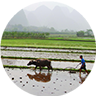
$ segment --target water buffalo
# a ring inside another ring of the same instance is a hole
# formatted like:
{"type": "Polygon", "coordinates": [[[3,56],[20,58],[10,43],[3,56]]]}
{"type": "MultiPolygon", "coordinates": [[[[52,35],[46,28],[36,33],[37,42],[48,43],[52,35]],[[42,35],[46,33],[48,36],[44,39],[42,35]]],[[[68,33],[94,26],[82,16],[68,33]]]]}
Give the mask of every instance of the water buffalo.
{"type": "Polygon", "coordinates": [[[50,69],[53,70],[51,65],[51,61],[46,59],[36,59],[38,60],[33,60],[29,61],[29,64],[28,62],[27,66],[30,65],[36,65],[35,70],[38,66],[40,69],[41,72],[41,67],[43,67],[47,66],[48,68],[48,72],[50,69]]]}

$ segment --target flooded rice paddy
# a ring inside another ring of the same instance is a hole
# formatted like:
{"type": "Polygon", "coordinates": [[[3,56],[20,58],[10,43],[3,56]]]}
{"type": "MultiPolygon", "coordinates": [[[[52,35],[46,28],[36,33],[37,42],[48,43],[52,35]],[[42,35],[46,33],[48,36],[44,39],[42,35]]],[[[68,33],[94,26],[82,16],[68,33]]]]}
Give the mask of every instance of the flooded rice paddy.
{"type": "MultiPolygon", "coordinates": [[[[38,58],[49,58],[56,59],[54,58],[59,59],[70,59],[73,60],[71,59],[80,60],[79,56],[81,55],[81,54],[77,53],[79,54],[75,53],[54,53],[40,52],[32,52],[18,51],[6,51],[2,50],[1,53],[2,56],[7,56],[20,57],[25,57],[38,58]]],[[[82,53],[82,56],[83,55],[85,60],[95,60],[95,54],[84,54],[82,53]]]]}
{"type": "MultiPolygon", "coordinates": [[[[23,66],[27,66],[27,65],[30,60],[20,59],[6,59],[2,58],[2,63],[5,65],[10,65],[23,66]]],[[[74,68],[80,63],[78,62],[72,62],[58,61],[51,61],[51,64],[53,68],[63,68],[70,67],[68,68],[72,67],[74,68]]],[[[90,70],[93,68],[94,63],[86,63],[87,66],[85,67],[90,70]]],[[[76,68],[78,69],[81,67],[79,66],[76,68]]],[[[35,65],[30,65],[33,66],[35,65]]]]}
{"type": "MultiPolygon", "coordinates": [[[[34,69],[9,68],[4,68],[11,80],[19,87],[27,92],[28,92],[37,96],[58,96],[69,93],[70,92],[75,89],[84,82],[87,77],[86,73],[84,72],[81,73],[81,75],[80,77],[79,72],[75,72],[71,73],[68,71],[58,71],[60,70],[52,71],[48,72],[48,70],[42,69],[41,73],[39,69],[36,69],[36,71],[32,70],[34,69]]],[[[96,51],[92,50],[76,50],[58,49],[52,49],[34,48],[28,48],[10,47],[2,47],[0,48],[4,50],[1,50],[1,56],[22,57],[40,58],[47,58],[57,59],[80,60],[79,56],[82,55],[83,55],[85,60],[95,60],[95,55],[96,51]],[[83,53],[85,52],[89,53],[87,54],[83,53]]],[[[29,59],[22,59],[2,58],[2,61],[3,65],[8,65],[23,66],[27,66],[27,63],[31,60],[29,59]]],[[[79,63],[80,62],[64,61],[51,61],[51,64],[53,68],[75,68],[79,63]]],[[[86,62],[86,68],[91,71],[94,64],[95,63],[87,62],[86,62]]],[[[79,69],[81,67],[79,66],[75,69],[79,69]]],[[[34,66],[33,64],[32,66],[34,66]]]]}
{"type": "Polygon", "coordinates": [[[1,47],[1,49],[6,50],[4,49],[9,50],[17,50],[30,51],[44,51],[48,52],[46,51],[51,52],[76,52],[79,53],[77,52],[85,53],[83,52],[90,53],[96,53],[96,50],[79,50],[69,49],[71,50],[67,49],[54,49],[40,48],[28,48],[24,47],[26,48],[22,47],[1,47]]]}
{"type": "Polygon", "coordinates": [[[80,77],[78,72],[74,74],[72,72],[71,74],[67,71],[58,71],[48,72],[47,70],[43,70],[40,72],[37,68],[36,72],[30,69],[26,69],[10,68],[5,68],[6,71],[11,80],[19,87],[24,90],[28,92],[37,96],[57,96],[62,95],[68,93],[76,88],[83,83],[87,76],[85,73],[82,73],[82,77],[81,75],[80,77]]]}

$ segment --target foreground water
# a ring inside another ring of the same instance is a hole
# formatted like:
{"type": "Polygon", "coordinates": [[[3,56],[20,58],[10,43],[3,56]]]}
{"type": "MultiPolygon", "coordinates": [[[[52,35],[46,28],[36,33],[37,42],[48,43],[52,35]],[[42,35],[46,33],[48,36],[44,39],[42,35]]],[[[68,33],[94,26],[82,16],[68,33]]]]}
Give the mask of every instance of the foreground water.
{"type": "MultiPolygon", "coordinates": [[[[29,69],[11,68],[5,68],[5,70],[12,81],[19,87],[29,93],[33,94],[37,96],[59,96],[70,92],[75,89],[83,83],[87,77],[87,75],[86,74],[82,72],[81,75],[82,76],[79,76],[79,72],[75,72],[71,73],[68,71],[54,71],[48,72],[48,70],[46,70],[42,69],[41,73],[39,69],[36,69],[36,71],[32,70],[34,69],[29,69]]],[[[82,50],[73,50],[51,49],[26,48],[16,48],[5,47],[0,49],[9,49],[9,50],[6,51],[2,50],[1,53],[2,56],[7,56],[20,57],[24,57],[41,58],[50,58],[65,59],[69,59],[80,60],[79,55],[80,57],[81,53],[66,53],[68,51],[73,52],[79,52],[81,51],[83,53],[82,50]],[[43,52],[33,52],[35,51],[45,51],[43,52]],[[55,54],[53,51],[56,51],[55,54]],[[56,53],[57,52],[62,52],[60,53],[56,53]],[[11,50],[15,50],[16,51],[13,51],[11,50]],[[65,53],[61,53],[64,52],[66,52],[65,53]],[[22,50],[24,51],[19,51],[22,50]],[[49,52],[44,52],[47,51],[49,52]],[[26,51],[27,50],[29,51],[26,51]]],[[[10,65],[23,66],[27,66],[27,63],[31,60],[21,59],[14,59],[2,58],[2,61],[3,65],[10,65]]],[[[68,67],[75,68],[79,63],[80,62],[56,61],[51,61],[52,67],[55,68],[64,68],[68,67]]],[[[85,60],[95,60],[95,54],[82,54],[83,55],[85,60]]],[[[95,63],[86,63],[87,66],[85,67],[90,70],[91,70],[94,64],[95,63]]],[[[84,52],[94,53],[96,51],[85,50],[84,52]]],[[[81,67],[79,66],[76,68],[78,69],[81,67]]]]}
{"type": "Polygon", "coordinates": [[[62,95],[68,93],[76,88],[83,83],[87,76],[85,73],[82,73],[80,77],[78,72],[77,72],[73,74],[74,73],[70,73],[67,71],[57,71],[49,72],[49,74],[47,70],[43,70],[40,72],[37,68],[36,72],[31,69],[27,69],[11,68],[5,68],[6,71],[11,80],[19,87],[24,90],[28,92],[29,93],[33,94],[37,96],[57,96],[62,95]]]}

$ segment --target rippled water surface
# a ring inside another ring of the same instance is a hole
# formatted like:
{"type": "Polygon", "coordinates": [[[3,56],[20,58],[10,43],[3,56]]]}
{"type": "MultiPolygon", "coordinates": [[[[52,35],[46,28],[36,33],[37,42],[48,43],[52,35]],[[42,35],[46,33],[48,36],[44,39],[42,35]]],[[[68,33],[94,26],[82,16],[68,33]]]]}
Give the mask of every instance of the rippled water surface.
{"type": "MultiPolygon", "coordinates": [[[[36,69],[36,71],[32,70],[34,69],[30,69],[12,68],[5,68],[6,71],[11,80],[19,87],[24,90],[28,92],[37,96],[58,96],[69,93],[69,92],[73,90],[83,83],[87,77],[86,73],[81,72],[81,76],[80,77],[79,72],[76,72],[70,73],[70,71],[52,71],[48,72],[48,70],[46,70],[42,69],[41,73],[39,69],[36,69]]],[[[95,60],[95,54],[92,53],[96,53],[96,51],[92,50],[76,50],[58,49],[52,49],[34,48],[28,48],[10,47],[2,47],[0,48],[4,50],[2,50],[1,53],[2,56],[23,57],[40,58],[44,58],[61,59],[65,59],[72,60],[72,59],[76,60],[80,60],[79,56],[80,56],[82,52],[82,56],[83,55],[85,60],[95,60]],[[84,52],[86,53],[87,51],[87,54],[84,54],[84,52]],[[93,54],[88,54],[91,53],[93,54]],[[5,50],[6,49],[8,50],[5,50]],[[66,53],[67,52],[69,53],[66,53]]],[[[2,58],[2,61],[3,65],[10,65],[23,66],[27,66],[27,65],[30,60],[24,59],[16,59],[2,58]]],[[[51,61],[51,64],[53,68],[64,68],[68,67],[75,68],[81,62],[77,62],[59,61],[51,61]]],[[[90,70],[91,70],[94,64],[95,63],[86,62],[86,68],[90,70]]],[[[79,66],[77,68],[78,70],[81,67],[79,66]]]]}
{"type": "Polygon", "coordinates": [[[10,68],[5,68],[6,71],[11,80],[18,86],[22,89],[32,94],[39,96],[57,96],[65,94],[73,90],[83,83],[86,78],[87,77],[85,73],[82,73],[80,77],[78,72],[76,73],[70,73],[67,71],[58,71],[48,72],[48,70],[42,70],[41,72],[37,69],[38,70],[34,71],[31,69],[26,69],[10,68]]]}
{"type": "Polygon", "coordinates": [[[45,48],[47,49],[43,48],[30,48],[16,47],[1,47],[1,49],[14,50],[20,50],[33,51],[44,51],[53,52],[51,51],[56,52],[83,52],[92,53],[96,53],[96,50],[75,50],[69,49],[71,50],[65,49],[49,49],[45,48]]]}

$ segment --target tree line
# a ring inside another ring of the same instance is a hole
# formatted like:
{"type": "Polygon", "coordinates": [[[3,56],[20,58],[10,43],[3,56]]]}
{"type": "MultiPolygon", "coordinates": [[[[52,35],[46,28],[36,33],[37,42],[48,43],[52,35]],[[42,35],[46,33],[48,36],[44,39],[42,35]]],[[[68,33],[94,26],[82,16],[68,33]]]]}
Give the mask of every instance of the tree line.
{"type": "Polygon", "coordinates": [[[41,33],[27,32],[6,32],[6,30],[3,34],[2,39],[19,39],[22,38],[20,39],[25,38],[40,39],[45,39],[46,38],[51,34],[47,33],[41,33]]]}
{"type": "Polygon", "coordinates": [[[5,31],[13,32],[17,31],[15,32],[42,32],[40,33],[45,32],[56,32],[58,31],[54,28],[53,27],[49,28],[45,26],[40,27],[32,26],[23,26],[20,24],[16,25],[7,25],[7,28],[6,26],[5,31]]]}
{"type": "Polygon", "coordinates": [[[93,31],[90,29],[88,29],[85,31],[82,30],[77,32],[76,35],[79,37],[93,37],[94,35],[93,36],[93,31]]]}

